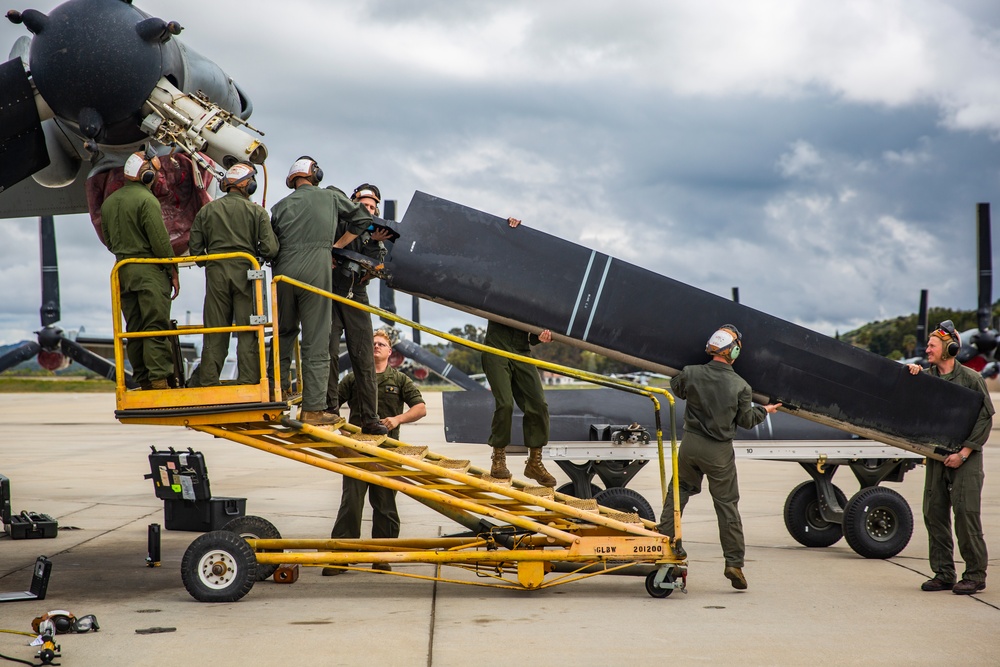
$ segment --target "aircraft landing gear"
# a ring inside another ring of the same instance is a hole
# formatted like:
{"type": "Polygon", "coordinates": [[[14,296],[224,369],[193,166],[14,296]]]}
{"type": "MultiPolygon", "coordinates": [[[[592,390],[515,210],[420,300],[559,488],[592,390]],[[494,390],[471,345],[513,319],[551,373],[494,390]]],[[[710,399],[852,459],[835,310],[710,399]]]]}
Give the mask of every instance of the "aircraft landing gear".
{"type": "Polygon", "coordinates": [[[884,481],[902,481],[903,475],[916,465],[912,460],[861,460],[848,463],[862,487],[849,501],[841,490],[831,482],[839,464],[814,464],[800,463],[813,479],[796,486],[786,499],[784,510],[785,525],[790,535],[799,543],[808,547],[824,547],[834,545],[843,535],[851,549],[864,558],[886,559],[898,555],[907,545],[912,535],[913,515],[905,499],[896,491],[878,485],[884,481]]]}
{"type": "Polygon", "coordinates": [[[894,557],[903,550],[911,538],[913,529],[913,516],[910,508],[904,498],[892,489],[876,486],[863,489],[853,496],[846,506],[844,513],[844,534],[847,542],[855,552],[866,558],[883,559],[894,557]]]}
{"type": "Polygon", "coordinates": [[[656,515],[650,503],[639,493],[632,489],[624,487],[611,487],[595,493],[594,498],[598,504],[607,507],[623,512],[637,514],[643,519],[656,522],[656,515]]]}
{"type": "MultiPolygon", "coordinates": [[[[829,519],[832,509],[829,504],[822,499],[817,489],[817,482],[806,480],[792,490],[786,500],[784,508],[784,521],[789,534],[798,542],[804,546],[814,548],[831,546],[841,539],[843,532],[841,522],[829,519]]],[[[847,497],[840,488],[831,484],[841,516],[847,503],[847,497]]]]}

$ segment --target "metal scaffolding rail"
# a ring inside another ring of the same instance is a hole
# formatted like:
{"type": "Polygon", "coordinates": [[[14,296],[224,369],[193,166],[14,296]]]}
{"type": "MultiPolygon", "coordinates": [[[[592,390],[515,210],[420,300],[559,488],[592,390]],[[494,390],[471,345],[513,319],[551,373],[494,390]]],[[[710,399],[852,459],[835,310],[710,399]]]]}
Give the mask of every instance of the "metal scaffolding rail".
{"type": "MultiPolygon", "coordinates": [[[[646,592],[660,599],[685,586],[687,566],[681,542],[679,506],[674,508],[675,538],[657,533],[654,523],[628,513],[517,480],[496,480],[466,460],[456,460],[383,436],[363,436],[354,425],[311,426],[288,416],[294,408],[275,388],[273,400],[263,373],[259,384],[171,390],[126,391],[120,371],[116,417],[122,422],[182,426],[402,493],[450,518],[468,530],[463,536],[420,539],[337,540],[283,539],[274,525],[256,516],[236,520],[225,530],[206,533],[192,542],[182,561],[182,578],[191,595],[201,601],[235,601],[249,593],[255,581],[269,577],[281,564],[346,568],[356,563],[428,563],[438,565],[434,576],[392,571],[379,574],[526,590],[541,589],[603,574],[624,573],[645,576],[646,592]],[[440,576],[443,564],[476,573],[475,579],[451,579],[440,576]]],[[[277,309],[277,282],[284,282],[455,342],[600,384],[647,396],[655,407],[662,483],[665,492],[665,471],[657,394],[668,399],[673,427],[673,398],[665,389],[647,387],[505,352],[467,341],[279,275],[272,282],[272,309],[277,309]]],[[[131,336],[176,335],[180,332],[122,333],[117,284],[118,264],[112,274],[114,300],[116,360],[122,362],[122,342],[131,336]]],[[[187,328],[184,333],[257,330],[262,361],[264,334],[274,326],[256,317],[253,327],[187,328]]],[[[238,256],[255,261],[246,254],[199,257],[199,261],[218,261],[238,256]]],[[[676,472],[677,438],[671,437],[671,462],[676,472]]],[[[273,340],[275,368],[279,357],[278,342],[273,340]]],[[[258,281],[257,312],[263,307],[258,281]]],[[[165,263],[178,260],[142,260],[165,263]]]]}

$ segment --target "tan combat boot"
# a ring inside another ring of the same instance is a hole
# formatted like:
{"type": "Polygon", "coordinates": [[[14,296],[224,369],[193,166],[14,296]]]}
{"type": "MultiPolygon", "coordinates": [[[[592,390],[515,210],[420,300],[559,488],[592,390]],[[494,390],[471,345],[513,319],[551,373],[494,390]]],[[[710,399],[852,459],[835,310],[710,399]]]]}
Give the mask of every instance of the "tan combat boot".
{"type": "Polygon", "coordinates": [[[530,448],[529,453],[524,472],[525,476],[536,481],[541,485],[547,487],[556,487],[556,480],[545,468],[542,463],[541,456],[541,448],[530,448]]]}
{"type": "Polygon", "coordinates": [[[338,415],[333,414],[322,411],[301,411],[299,415],[299,421],[312,425],[324,425],[339,424],[343,422],[343,418],[338,415]]]}
{"type": "Polygon", "coordinates": [[[499,447],[494,447],[492,451],[490,476],[496,479],[510,479],[512,476],[506,465],[506,455],[505,448],[499,447]]]}
{"type": "Polygon", "coordinates": [[[724,576],[731,581],[733,588],[740,590],[746,590],[748,587],[747,581],[743,573],[741,568],[732,566],[727,566],[724,571],[724,576]]]}
{"type": "Polygon", "coordinates": [[[166,390],[170,388],[167,379],[157,379],[151,380],[150,384],[149,389],[154,390],[166,390]]]}

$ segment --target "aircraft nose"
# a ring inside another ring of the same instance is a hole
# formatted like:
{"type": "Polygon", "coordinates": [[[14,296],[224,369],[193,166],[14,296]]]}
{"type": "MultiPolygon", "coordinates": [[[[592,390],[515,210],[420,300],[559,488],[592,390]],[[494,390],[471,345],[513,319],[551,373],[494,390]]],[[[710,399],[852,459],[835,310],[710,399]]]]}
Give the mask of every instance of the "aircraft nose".
{"type": "Polygon", "coordinates": [[[87,127],[87,133],[97,137],[106,127],[134,117],[138,120],[138,112],[161,76],[162,66],[161,46],[179,26],[146,16],[130,4],[117,0],[71,0],[55,8],[48,16],[32,10],[24,11],[22,18],[32,17],[26,24],[35,34],[31,44],[29,57],[31,72],[39,93],[59,117],[87,127]]]}

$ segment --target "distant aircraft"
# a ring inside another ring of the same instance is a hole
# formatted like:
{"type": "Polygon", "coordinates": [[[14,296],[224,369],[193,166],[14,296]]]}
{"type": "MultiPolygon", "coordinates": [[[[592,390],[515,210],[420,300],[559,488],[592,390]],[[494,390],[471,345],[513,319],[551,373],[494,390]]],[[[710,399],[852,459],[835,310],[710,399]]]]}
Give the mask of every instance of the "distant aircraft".
{"type": "Polygon", "coordinates": [[[977,208],[978,305],[977,312],[977,328],[960,333],[963,343],[957,357],[960,362],[982,373],[983,377],[995,377],[1000,371],[1000,366],[995,356],[998,344],[998,333],[993,323],[992,308],[992,254],[990,205],[986,203],[978,203],[977,208]]]}
{"type": "MultiPolygon", "coordinates": [[[[993,320],[992,307],[992,255],[990,203],[977,203],[977,267],[978,285],[977,328],[960,332],[962,345],[956,358],[961,363],[981,373],[984,378],[993,378],[1000,374],[1000,362],[996,357],[1000,335],[993,320]]],[[[928,321],[928,291],[922,289],[917,318],[917,353],[913,358],[904,359],[902,363],[915,363],[926,365],[926,358],[922,346],[926,341],[932,326],[938,325],[928,321]]]]}
{"type": "Polygon", "coordinates": [[[88,212],[100,237],[100,208],[104,199],[123,184],[122,167],[129,154],[142,149],[162,155],[163,168],[153,190],[159,199],[175,253],[185,254],[193,215],[214,196],[214,179],[237,160],[262,164],[268,154],[265,145],[242,128],[262,134],[246,122],[253,110],[249,97],[219,66],[175,39],[183,28],[176,22],[153,17],[124,0],[69,0],[46,14],[33,9],[7,12],[9,21],[23,25],[34,35],[20,37],[12,47],[9,60],[0,66],[0,218],[40,216],[43,286],[42,327],[36,340],[0,357],[0,372],[37,353],[44,368],[63,368],[71,357],[101,375],[108,375],[109,364],[71,340],[58,327],[58,283],[52,215],[88,212]]]}

